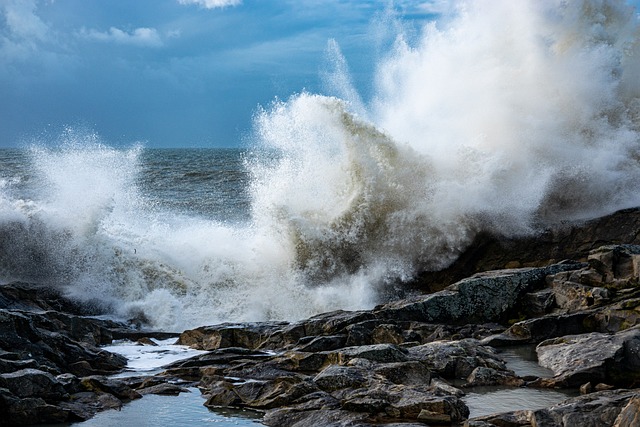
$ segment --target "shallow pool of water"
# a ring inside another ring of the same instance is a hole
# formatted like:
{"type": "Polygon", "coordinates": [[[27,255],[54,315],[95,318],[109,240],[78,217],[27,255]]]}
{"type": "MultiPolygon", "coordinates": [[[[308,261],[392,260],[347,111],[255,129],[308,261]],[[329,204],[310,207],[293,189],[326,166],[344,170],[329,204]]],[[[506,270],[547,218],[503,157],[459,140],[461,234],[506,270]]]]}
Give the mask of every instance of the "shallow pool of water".
{"type": "Polygon", "coordinates": [[[554,405],[579,394],[574,391],[563,391],[547,389],[521,388],[487,387],[475,387],[467,392],[463,399],[469,408],[470,412],[470,418],[497,413],[519,410],[533,410],[540,409],[554,405]]]}
{"type": "Polygon", "coordinates": [[[526,376],[530,375],[545,378],[553,377],[553,371],[539,365],[537,361],[537,355],[535,351],[535,346],[531,345],[525,345],[523,346],[516,346],[500,349],[499,355],[506,363],[508,368],[514,371],[518,376],[526,376]]]}
{"type": "MultiPolygon", "coordinates": [[[[508,387],[498,386],[490,387],[475,387],[464,390],[467,394],[463,399],[470,410],[470,418],[497,413],[519,410],[533,410],[540,409],[554,405],[579,394],[577,390],[564,390],[508,387]]],[[[499,355],[506,363],[507,367],[520,376],[532,376],[548,378],[553,376],[553,371],[537,364],[537,356],[534,345],[508,347],[500,349],[499,355]]]]}
{"type": "Polygon", "coordinates": [[[124,405],[121,410],[109,410],[101,412],[89,420],[69,425],[77,427],[111,427],[144,426],[181,427],[185,426],[196,427],[210,426],[223,427],[262,426],[260,422],[262,414],[252,411],[211,411],[204,406],[204,399],[197,388],[191,388],[189,393],[182,393],[178,396],[148,395],[124,405]]]}

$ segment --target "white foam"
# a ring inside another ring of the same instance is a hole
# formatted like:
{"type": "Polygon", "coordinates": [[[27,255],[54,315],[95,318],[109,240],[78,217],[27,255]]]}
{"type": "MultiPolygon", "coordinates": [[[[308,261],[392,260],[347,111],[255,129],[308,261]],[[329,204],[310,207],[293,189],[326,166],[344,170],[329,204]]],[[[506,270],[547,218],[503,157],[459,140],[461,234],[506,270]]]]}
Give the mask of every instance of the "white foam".
{"type": "Polygon", "coordinates": [[[127,358],[127,363],[126,370],[122,373],[115,375],[117,377],[123,377],[155,373],[161,370],[159,368],[171,363],[190,358],[207,352],[192,349],[187,346],[175,345],[176,338],[172,338],[163,340],[150,339],[158,345],[143,345],[129,341],[117,341],[112,344],[102,347],[108,351],[119,354],[127,358]]]}

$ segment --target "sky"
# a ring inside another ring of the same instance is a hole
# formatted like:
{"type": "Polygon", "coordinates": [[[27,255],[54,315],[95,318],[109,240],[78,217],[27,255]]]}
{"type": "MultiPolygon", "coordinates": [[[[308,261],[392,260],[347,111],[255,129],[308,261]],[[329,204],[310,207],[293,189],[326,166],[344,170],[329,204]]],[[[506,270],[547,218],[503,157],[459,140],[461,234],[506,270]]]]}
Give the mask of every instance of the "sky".
{"type": "Polygon", "coordinates": [[[329,51],[339,49],[346,60],[357,89],[366,97],[376,58],[390,40],[394,19],[416,28],[435,18],[451,5],[445,0],[395,1],[377,0],[0,0],[0,148],[53,141],[68,127],[95,132],[111,146],[129,146],[139,141],[146,147],[227,147],[245,144],[250,133],[253,117],[260,106],[266,107],[276,99],[285,99],[304,90],[316,93],[327,93],[322,77],[333,66],[329,51]]]}

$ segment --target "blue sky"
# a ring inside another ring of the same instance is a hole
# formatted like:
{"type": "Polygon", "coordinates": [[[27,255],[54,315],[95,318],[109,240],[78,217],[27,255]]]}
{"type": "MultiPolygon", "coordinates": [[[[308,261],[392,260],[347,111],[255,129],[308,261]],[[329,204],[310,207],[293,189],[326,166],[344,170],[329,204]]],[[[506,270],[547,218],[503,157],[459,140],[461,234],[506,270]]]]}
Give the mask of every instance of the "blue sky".
{"type": "Polygon", "coordinates": [[[252,116],[259,105],[268,105],[276,96],[283,100],[298,91],[325,92],[321,76],[328,66],[327,49],[329,40],[335,40],[346,57],[357,88],[366,96],[375,58],[387,41],[385,19],[391,7],[401,20],[417,27],[436,16],[448,5],[444,0],[409,1],[360,0],[0,0],[0,147],[17,146],[35,141],[54,140],[67,125],[96,132],[110,145],[129,145],[139,140],[149,147],[209,147],[238,145],[251,128],[252,116]]]}

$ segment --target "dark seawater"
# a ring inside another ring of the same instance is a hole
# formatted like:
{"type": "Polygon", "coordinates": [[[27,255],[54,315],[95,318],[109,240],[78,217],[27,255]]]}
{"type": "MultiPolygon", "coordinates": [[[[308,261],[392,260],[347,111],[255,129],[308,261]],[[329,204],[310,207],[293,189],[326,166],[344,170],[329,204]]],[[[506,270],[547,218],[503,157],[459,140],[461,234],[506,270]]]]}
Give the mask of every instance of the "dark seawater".
{"type": "Polygon", "coordinates": [[[142,193],[149,203],[170,211],[179,212],[185,215],[198,215],[208,219],[231,222],[248,222],[250,215],[250,199],[247,192],[250,176],[244,164],[250,153],[242,149],[145,149],[140,156],[141,168],[138,184],[142,193]]]}

